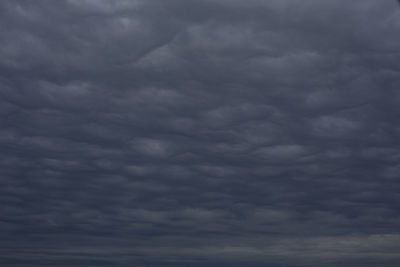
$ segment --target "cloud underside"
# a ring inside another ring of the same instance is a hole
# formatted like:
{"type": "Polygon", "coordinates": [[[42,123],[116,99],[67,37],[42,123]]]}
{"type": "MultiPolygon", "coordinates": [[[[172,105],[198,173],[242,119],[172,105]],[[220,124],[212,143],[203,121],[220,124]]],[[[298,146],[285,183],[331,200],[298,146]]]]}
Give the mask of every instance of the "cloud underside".
{"type": "Polygon", "coordinates": [[[121,1],[5,1],[0,4],[0,229],[0,263],[10,266],[116,266],[136,264],[135,266],[244,266],[268,264],[272,266],[374,266],[397,266],[399,261],[400,237],[398,229],[400,222],[400,128],[399,124],[400,82],[400,13],[395,1],[346,0],[264,1],[255,0],[121,1]]]}

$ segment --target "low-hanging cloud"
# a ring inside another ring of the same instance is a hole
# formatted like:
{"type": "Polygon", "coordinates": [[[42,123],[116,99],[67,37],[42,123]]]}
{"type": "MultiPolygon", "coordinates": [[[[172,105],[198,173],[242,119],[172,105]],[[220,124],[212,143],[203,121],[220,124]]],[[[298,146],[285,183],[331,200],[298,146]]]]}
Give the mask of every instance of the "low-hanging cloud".
{"type": "Polygon", "coordinates": [[[395,1],[322,1],[235,1],[187,0],[90,1],[4,0],[0,5],[0,227],[3,234],[0,243],[0,263],[9,266],[225,266],[397,266],[399,262],[400,185],[399,148],[399,85],[400,9],[395,1]]]}

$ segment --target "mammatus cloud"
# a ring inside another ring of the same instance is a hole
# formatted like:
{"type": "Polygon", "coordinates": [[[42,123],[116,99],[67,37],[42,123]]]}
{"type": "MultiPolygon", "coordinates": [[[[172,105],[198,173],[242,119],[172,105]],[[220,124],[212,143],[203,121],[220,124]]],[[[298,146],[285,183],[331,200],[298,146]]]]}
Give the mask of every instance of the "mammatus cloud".
{"type": "Polygon", "coordinates": [[[395,1],[315,1],[225,1],[193,0],[149,1],[22,1],[3,1],[0,5],[0,232],[0,263],[7,266],[233,266],[398,266],[400,209],[399,158],[399,79],[400,11],[395,1]]]}

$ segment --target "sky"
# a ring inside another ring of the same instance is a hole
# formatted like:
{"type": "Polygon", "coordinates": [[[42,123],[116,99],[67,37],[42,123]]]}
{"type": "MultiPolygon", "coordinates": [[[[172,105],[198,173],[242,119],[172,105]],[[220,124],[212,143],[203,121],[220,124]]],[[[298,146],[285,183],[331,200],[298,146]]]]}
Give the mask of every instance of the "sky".
{"type": "Polygon", "coordinates": [[[0,8],[0,265],[10,267],[45,266],[226,267],[310,267],[394,267],[400,264],[400,8],[395,0],[120,0],[2,0],[0,8]]]}

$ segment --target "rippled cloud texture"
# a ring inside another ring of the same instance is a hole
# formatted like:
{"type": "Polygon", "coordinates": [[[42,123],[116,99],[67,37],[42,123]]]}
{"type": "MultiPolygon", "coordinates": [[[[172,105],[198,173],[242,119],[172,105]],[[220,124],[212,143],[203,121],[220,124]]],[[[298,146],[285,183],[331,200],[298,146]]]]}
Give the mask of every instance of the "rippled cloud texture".
{"type": "Polygon", "coordinates": [[[80,0],[56,1],[2,0],[0,6],[0,265],[5,266],[186,266],[282,266],[400,266],[400,8],[396,1],[358,0],[268,0],[117,0],[80,0]]]}

